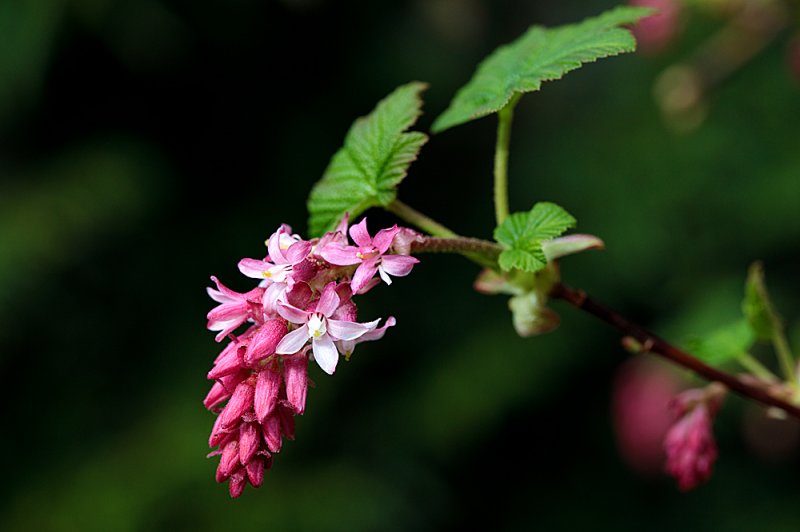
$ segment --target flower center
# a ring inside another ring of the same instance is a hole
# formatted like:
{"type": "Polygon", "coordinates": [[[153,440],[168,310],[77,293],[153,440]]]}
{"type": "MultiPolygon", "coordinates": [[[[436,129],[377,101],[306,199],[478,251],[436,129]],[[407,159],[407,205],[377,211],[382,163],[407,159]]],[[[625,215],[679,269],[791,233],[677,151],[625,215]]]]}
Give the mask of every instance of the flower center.
{"type": "Polygon", "coordinates": [[[277,283],[284,282],[287,276],[292,270],[292,265],[276,265],[271,267],[267,270],[262,271],[262,276],[266,279],[270,279],[277,283]]]}
{"type": "Polygon", "coordinates": [[[325,317],[318,313],[314,313],[309,319],[307,323],[309,331],[309,336],[313,338],[317,338],[321,336],[326,333],[326,323],[324,318],[325,317]]]}
{"type": "Polygon", "coordinates": [[[362,260],[370,259],[380,254],[375,247],[364,247],[359,249],[356,254],[356,257],[362,260]]]}

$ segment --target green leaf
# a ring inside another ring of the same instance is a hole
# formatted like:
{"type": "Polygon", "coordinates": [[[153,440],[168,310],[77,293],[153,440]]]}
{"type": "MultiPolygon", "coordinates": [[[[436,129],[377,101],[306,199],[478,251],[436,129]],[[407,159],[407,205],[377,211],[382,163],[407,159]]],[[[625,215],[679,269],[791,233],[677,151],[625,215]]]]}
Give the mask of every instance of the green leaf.
{"type": "Polygon", "coordinates": [[[781,320],[770,301],[764,280],[763,266],[759,261],[750,266],[745,287],[745,297],[742,303],[742,310],[757,339],[764,341],[772,341],[782,328],[781,320]]]}
{"type": "Polygon", "coordinates": [[[419,94],[427,87],[424,83],[412,82],[397,89],[381,101],[369,115],[357,119],[351,127],[345,139],[344,145],[333,157],[322,178],[312,189],[308,202],[310,236],[318,236],[333,228],[347,212],[353,218],[372,206],[387,206],[396,198],[396,186],[405,178],[409,166],[417,157],[419,151],[428,138],[425,134],[418,132],[404,132],[414,124],[421,113],[422,102],[419,94]]]}
{"type": "Polygon", "coordinates": [[[459,90],[447,110],[437,118],[432,127],[432,132],[440,132],[457,125],[492,114],[505,107],[514,95],[539,90],[543,81],[556,80],[585,63],[635,50],[636,42],[631,32],[618,26],[633,23],[653,12],[646,8],[618,7],[601,15],[576,24],[549,29],[541,26],[533,26],[523,35],[512,43],[499,48],[481,62],[471,80],[459,90]]]}
{"type": "Polygon", "coordinates": [[[545,267],[547,260],[542,247],[542,241],[557,237],[576,224],[576,219],[558,205],[548,202],[538,202],[529,212],[513,213],[494,231],[494,237],[497,242],[504,245],[507,249],[500,254],[498,261],[501,268],[506,271],[516,268],[525,271],[534,272],[545,267]]]}
{"type": "Polygon", "coordinates": [[[755,339],[754,334],[746,320],[739,320],[716,330],[707,336],[692,338],[687,343],[688,349],[700,359],[711,365],[718,365],[738,358],[749,351],[755,339]]]}

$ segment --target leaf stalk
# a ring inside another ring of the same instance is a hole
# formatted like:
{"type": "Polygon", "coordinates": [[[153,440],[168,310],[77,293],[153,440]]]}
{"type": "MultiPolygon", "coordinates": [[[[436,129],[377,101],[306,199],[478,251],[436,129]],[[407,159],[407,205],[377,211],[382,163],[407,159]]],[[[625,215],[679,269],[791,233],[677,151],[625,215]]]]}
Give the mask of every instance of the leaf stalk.
{"type": "Polygon", "coordinates": [[[498,125],[494,164],[494,198],[496,222],[499,227],[509,215],[508,186],[508,163],[511,131],[514,109],[521,95],[517,92],[498,113],[498,125]]]}
{"type": "Polygon", "coordinates": [[[420,229],[430,234],[439,237],[450,238],[459,237],[456,233],[445,226],[436,221],[397,199],[388,204],[385,208],[400,218],[420,229]]]}
{"type": "Polygon", "coordinates": [[[797,376],[795,370],[794,359],[789,346],[782,326],[778,325],[777,320],[773,339],[773,345],[780,363],[782,372],[786,380],[790,383],[793,388],[797,388],[798,384],[797,376]]]}

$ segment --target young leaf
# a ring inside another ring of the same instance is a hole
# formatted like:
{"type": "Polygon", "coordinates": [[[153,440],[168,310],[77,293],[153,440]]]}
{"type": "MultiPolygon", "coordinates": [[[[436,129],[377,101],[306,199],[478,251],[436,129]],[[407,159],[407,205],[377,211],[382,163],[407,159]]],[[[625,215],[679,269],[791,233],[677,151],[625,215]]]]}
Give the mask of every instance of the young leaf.
{"type": "Polygon", "coordinates": [[[602,250],[606,246],[600,238],[593,235],[583,234],[574,234],[563,237],[556,238],[542,242],[542,249],[548,261],[552,261],[568,255],[582,252],[587,250],[596,249],[602,250]]]}
{"type": "Polygon", "coordinates": [[[514,95],[539,90],[543,81],[556,80],[585,63],[635,50],[636,43],[632,33],[618,26],[633,23],[652,12],[649,8],[619,7],[579,23],[550,29],[534,25],[522,36],[513,42],[498,49],[481,62],[471,80],[459,90],[447,110],[437,118],[432,127],[432,131],[437,133],[457,125],[495,113],[504,107],[514,95]]]}
{"type": "Polygon", "coordinates": [[[424,83],[413,82],[398,88],[380,102],[370,114],[355,121],[347,134],[344,145],[333,157],[322,178],[313,188],[308,201],[309,221],[309,232],[311,236],[318,236],[333,228],[344,215],[349,212],[351,219],[370,207],[387,205],[395,199],[397,185],[405,178],[409,166],[417,157],[419,151],[428,138],[425,134],[418,132],[405,132],[420,117],[422,102],[419,94],[427,87],[424,83]]]}
{"type": "Polygon", "coordinates": [[[515,296],[509,299],[509,308],[512,313],[513,324],[516,331],[521,337],[528,337],[545,333],[550,332],[556,328],[560,322],[560,317],[552,310],[545,306],[540,297],[534,292],[530,292],[525,294],[515,296]]]}
{"type": "Polygon", "coordinates": [[[764,280],[763,266],[759,261],[751,265],[745,287],[745,297],[742,303],[742,310],[749,324],[758,340],[767,341],[773,340],[776,334],[782,327],[781,319],[771,304],[764,280]]]}
{"type": "Polygon", "coordinates": [[[507,248],[500,255],[498,261],[501,269],[508,271],[514,268],[530,272],[535,272],[545,267],[547,261],[541,242],[558,236],[568,229],[575,226],[577,220],[559,206],[549,202],[538,202],[529,212],[513,213],[494,231],[494,239],[507,248]]]}
{"type": "Polygon", "coordinates": [[[687,343],[688,349],[700,359],[711,365],[719,365],[738,358],[749,351],[754,341],[754,334],[746,320],[739,320],[720,328],[705,337],[692,338],[687,343]]]}

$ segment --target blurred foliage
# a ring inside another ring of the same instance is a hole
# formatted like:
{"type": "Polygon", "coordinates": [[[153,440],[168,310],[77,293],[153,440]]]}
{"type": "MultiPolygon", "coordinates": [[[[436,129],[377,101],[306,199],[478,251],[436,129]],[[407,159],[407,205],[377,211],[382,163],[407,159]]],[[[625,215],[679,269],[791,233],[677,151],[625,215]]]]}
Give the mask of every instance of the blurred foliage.
{"type": "MultiPolygon", "coordinates": [[[[235,270],[238,258],[263,254],[262,239],[284,220],[304,232],[304,200],[353,121],[393,88],[414,79],[431,82],[420,127],[426,130],[481,58],[534,23],[553,25],[581,20],[612,2],[484,0],[178,2],[173,0],[22,0],[0,4],[0,309],[7,482],[0,489],[0,530],[215,530],[242,527],[277,530],[579,529],[646,530],[798,530],[797,449],[770,463],[750,453],[741,433],[741,401],[733,398],[717,422],[721,458],[711,483],[683,496],[668,479],[643,479],[626,470],[613,445],[608,408],[612,375],[625,355],[612,331],[561,305],[562,328],[545,337],[522,340],[514,335],[504,298],[482,296],[470,290],[477,268],[457,257],[426,256],[411,277],[372,292],[360,309],[365,319],[394,314],[399,324],[381,343],[365,347],[332,378],[314,371],[307,414],[298,421],[297,440],[286,445],[262,487],[233,502],[213,480],[216,461],[203,458],[213,417],[202,409],[206,373],[218,349],[204,326],[210,304],[203,289],[212,273],[239,290],[248,286],[235,270]]],[[[797,129],[800,97],[784,66],[783,39],[777,40],[709,95],[709,113],[700,127],[680,135],[665,127],[651,94],[656,76],[717,29],[718,20],[691,19],[684,38],[661,57],[621,57],[584,68],[521,102],[515,118],[510,167],[513,211],[543,199],[560,203],[580,220],[579,230],[602,236],[608,249],[564,260],[564,278],[677,341],[737,319],[747,265],[763,259],[771,295],[797,348],[799,333],[800,154],[797,129]]],[[[432,137],[399,192],[402,199],[464,234],[489,237],[494,223],[490,198],[494,125],[486,119],[432,137]],[[448,180],[457,176],[465,187],[456,195],[448,180]]],[[[370,225],[394,219],[376,211],[370,225]]]]}

